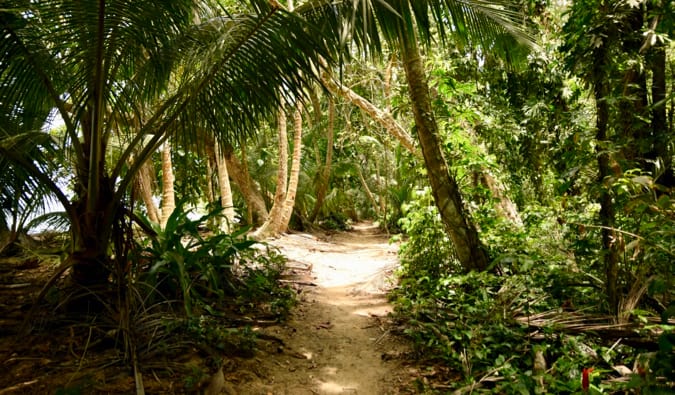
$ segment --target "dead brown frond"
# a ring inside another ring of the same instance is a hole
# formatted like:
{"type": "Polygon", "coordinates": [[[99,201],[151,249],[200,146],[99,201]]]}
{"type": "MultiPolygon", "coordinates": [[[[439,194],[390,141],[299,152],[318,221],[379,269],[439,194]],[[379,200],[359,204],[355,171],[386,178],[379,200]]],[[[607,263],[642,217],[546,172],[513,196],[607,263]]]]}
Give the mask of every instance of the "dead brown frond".
{"type": "Polygon", "coordinates": [[[627,295],[620,301],[617,322],[622,323],[626,322],[630,319],[630,314],[638,305],[640,301],[647,291],[649,285],[657,276],[652,276],[644,281],[636,278],[627,295]]]}
{"type": "Polygon", "coordinates": [[[655,343],[661,331],[658,327],[645,325],[643,322],[629,321],[618,323],[613,315],[608,315],[585,313],[578,311],[571,312],[554,310],[529,315],[516,317],[517,321],[526,326],[536,330],[535,335],[539,329],[551,328],[557,332],[569,334],[578,334],[583,333],[595,335],[607,340],[624,339],[624,343],[655,343]]]}

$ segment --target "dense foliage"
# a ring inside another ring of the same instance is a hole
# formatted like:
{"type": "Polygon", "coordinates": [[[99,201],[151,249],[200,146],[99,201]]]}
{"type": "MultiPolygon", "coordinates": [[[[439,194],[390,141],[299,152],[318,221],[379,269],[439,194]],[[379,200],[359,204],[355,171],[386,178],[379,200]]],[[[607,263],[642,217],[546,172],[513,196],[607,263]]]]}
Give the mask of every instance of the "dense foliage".
{"type": "MultiPolygon", "coordinates": [[[[428,194],[421,189],[400,222],[407,238],[401,249],[401,284],[393,296],[400,317],[409,324],[406,333],[417,343],[419,354],[448,366],[441,388],[502,393],[569,393],[573,392],[612,393],[639,388],[644,393],[663,393],[673,389],[673,355],[674,205],[672,199],[672,120],[665,123],[666,103],[673,99],[660,90],[659,72],[672,71],[672,63],[657,63],[659,52],[671,59],[672,47],[662,44],[671,34],[667,5],[656,2],[575,2],[564,16],[551,4],[532,17],[540,22],[548,52],[533,53],[526,67],[503,71],[481,66],[495,61],[473,53],[466,57],[460,51],[433,58],[438,113],[446,113],[446,155],[456,158],[452,170],[461,177],[467,204],[491,253],[492,264],[487,272],[465,272],[457,263],[428,194]],[[515,200],[521,222],[504,214],[504,196],[515,200]],[[476,172],[493,173],[493,183],[485,183],[476,172]],[[597,52],[606,45],[609,50],[601,60],[597,52]],[[555,29],[564,22],[565,37],[555,29]]],[[[431,392],[435,385],[419,385],[431,392]]]]}
{"type": "Polygon", "coordinates": [[[281,2],[258,1],[94,2],[11,0],[0,7],[0,253],[12,256],[35,246],[29,231],[35,224],[69,231],[58,249],[64,259],[38,300],[74,313],[83,323],[96,318],[134,369],[143,358],[180,352],[191,341],[206,349],[214,364],[234,348],[250,355],[255,337],[240,319],[243,314],[282,318],[293,304],[292,293],[278,284],[285,258],[246,235],[283,210],[286,223],[280,228],[345,230],[355,221],[373,220],[401,241],[399,283],[392,297],[402,327],[422,356],[440,372],[432,383],[419,381],[419,391],[518,393],[620,392],[637,389],[650,394],[673,389],[675,254],[675,146],[675,62],[673,2],[660,0],[378,1],[365,0],[281,2]],[[66,270],[77,288],[61,287],[66,270]],[[49,213],[55,200],[64,211],[49,213]],[[294,114],[292,131],[286,131],[289,115],[294,114]]]}

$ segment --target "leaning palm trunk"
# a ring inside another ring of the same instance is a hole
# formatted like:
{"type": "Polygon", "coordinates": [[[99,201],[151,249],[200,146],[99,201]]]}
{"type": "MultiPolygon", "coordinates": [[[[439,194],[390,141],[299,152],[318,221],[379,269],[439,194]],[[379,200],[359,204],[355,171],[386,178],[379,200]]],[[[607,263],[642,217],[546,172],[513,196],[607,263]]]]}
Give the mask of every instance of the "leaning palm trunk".
{"type": "Polygon", "coordinates": [[[403,127],[399,125],[390,112],[384,111],[373,104],[365,98],[359,95],[349,88],[343,85],[338,86],[329,75],[323,73],[321,77],[324,85],[331,93],[342,97],[359,108],[384,128],[391,135],[399,141],[403,147],[416,156],[420,156],[420,152],[415,146],[413,138],[407,133],[403,127]]]}
{"type": "Polygon", "coordinates": [[[164,228],[170,216],[176,208],[175,199],[173,167],[171,157],[171,148],[170,143],[166,142],[161,154],[162,172],[162,198],[160,223],[162,228],[164,228]]]}
{"type": "Polygon", "coordinates": [[[240,162],[235,155],[231,146],[226,147],[224,154],[228,172],[234,181],[246,203],[248,212],[248,222],[261,225],[268,217],[269,213],[262,194],[250,176],[248,169],[245,146],[241,145],[242,158],[240,162]]]}
{"type": "Polygon", "coordinates": [[[220,143],[216,142],[215,147],[216,164],[217,166],[218,180],[220,195],[220,202],[223,209],[223,221],[221,225],[221,230],[229,233],[232,229],[231,227],[235,218],[235,213],[232,192],[229,179],[228,168],[220,147],[220,143]]]}
{"type": "Polygon", "coordinates": [[[206,158],[205,162],[206,166],[206,179],[205,186],[203,189],[206,196],[206,200],[209,205],[215,203],[215,197],[213,181],[214,177],[213,167],[216,166],[216,162],[215,151],[213,147],[209,143],[205,147],[205,152],[206,158]]]}
{"type": "Polygon", "coordinates": [[[302,115],[301,106],[299,103],[296,107],[294,114],[294,128],[293,151],[288,188],[282,211],[280,220],[275,230],[278,233],[285,232],[288,228],[295,203],[299,180],[302,149],[302,115]]]}
{"type": "Polygon", "coordinates": [[[506,189],[502,183],[493,177],[489,170],[486,168],[479,168],[474,174],[474,182],[475,186],[481,186],[489,191],[492,198],[495,201],[494,206],[496,215],[509,221],[516,226],[522,226],[523,224],[522,220],[519,214],[515,203],[508,197],[506,189]]]}
{"type": "Polygon", "coordinates": [[[159,223],[160,215],[157,207],[153,198],[153,171],[151,161],[146,161],[140,168],[137,177],[136,184],[146,209],[149,220],[156,223],[159,223]]]}
{"type": "Polygon", "coordinates": [[[402,61],[408,82],[410,100],[412,104],[418,138],[421,146],[429,180],[435,201],[447,232],[453,243],[457,257],[464,270],[485,270],[489,263],[489,257],[479,238],[477,230],[466,213],[457,182],[449,171],[448,165],[442,153],[438,129],[432,109],[428,86],[421,58],[416,40],[406,35],[401,35],[401,47],[402,61]]]}
{"type": "Polygon", "coordinates": [[[376,198],[370,189],[364,176],[360,165],[356,165],[356,170],[358,177],[361,183],[363,189],[367,197],[371,204],[376,217],[381,216],[380,207],[376,198]]]}
{"type": "Polygon", "coordinates": [[[252,238],[263,239],[275,235],[281,221],[282,211],[286,196],[288,171],[288,152],[287,129],[287,121],[284,106],[282,105],[279,110],[277,119],[278,137],[278,144],[279,150],[278,157],[277,182],[273,205],[271,209],[268,217],[264,223],[252,234],[252,238]]]}

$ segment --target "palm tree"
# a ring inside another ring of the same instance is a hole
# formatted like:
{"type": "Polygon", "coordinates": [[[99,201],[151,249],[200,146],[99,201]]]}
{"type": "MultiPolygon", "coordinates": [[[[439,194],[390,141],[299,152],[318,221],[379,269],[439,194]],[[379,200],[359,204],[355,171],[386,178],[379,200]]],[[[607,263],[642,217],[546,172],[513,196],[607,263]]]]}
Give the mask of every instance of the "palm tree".
{"type": "Polygon", "coordinates": [[[280,226],[284,203],[286,200],[288,181],[288,151],[287,128],[287,120],[286,111],[283,105],[278,109],[277,121],[278,143],[278,162],[276,182],[276,187],[272,207],[269,212],[269,214],[265,221],[252,235],[255,239],[263,239],[277,234],[280,226]]]}
{"type": "Polygon", "coordinates": [[[296,9],[315,23],[325,26],[326,35],[343,38],[345,47],[348,39],[366,54],[381,54],[384,40],[399,52],[408,82],[410,100],[412,104],[416,131],[434,198],[447,232],[453,242],[458,259],[465,270],[485,270],[489,264],[489,257],[479,238],[477,229],[466,213],[457,182],[450,172],[447,160],[443,154],[438,128],[432,109],[429,88],[421,56],[420,42],[427,47],[432,43],[432,32],[436,31],[441,40],[451,38],[463,45],[479,45],[484,51],[497,52],[510,61],[523,52],[518,40],[530,45],[531,39],[522,31],[519,15],[508,1],[458,0],[357,0],[331,1],[329,8],[320,0],[314,0],[296,9]]]}
{"type": "Polygon", "coordinates": [[[167,140],[161,150],[161,158],[162,170],[161,174],[162,180],[162,192],[160,224],[162,228],[164,228],[170,216],[176,208],[174,184],[175,178],[173,172],[173,164],[171,156],[172,152],[171,145],[167,140]]]}
{"type": "Polygon", "coordinates": [[[285,200],[283,205],[279,223],[276,231],[280,233],[287,230],[295,204],[299,181],[302,152],[302,138],[303,134],[302,115],[302,106],[298,103],[295,108],[293,118],[293,128],[294,132],[293,141],[293,149],[291,157],[291,166],[289,176],[288,188],[286,192],[285,200]]]}
{"type": "Polygon", "coordinates": [[[127,221],[129,188],[142,165],[168,138],[191,139],[197,130],[210,130],[224,143],[251,132],[279,106],[280,96],[299,97],[319,64],[319,57],[330,59],[331,55],[324,42],[294,15],[264,1],[236,2],[241,14],[224,14],[204,1],[130,2],[55,0],[7,0],[0,8],[0,114],[6,114],[17,128],[1,131],[0,156],[61,202],[70,220],[72,241],[68,266],[73,266],[74,279],[82,283],[104,283],[112,266],[111,239],[121,221],[127,221]],[[44,152],[51,140],[35,127],[44,122],[51,107],[56,110],[65,123],[58,148],[72,164],[70,183],[74,192],[72,199],[43,167],[35,151],[37,146],[44,152]],[[149,107],[151,115],[138,125],[136,120],[149,107]]]}
{"type": "Polygon", "coordinates": [[[218,187],[220,194],[220,203],[223,210],[223,216],[221,224],[221,229],[226,232],[231,232],[236,213],[235,211],[231,186],[229,178],[229,173],[222,149],[220,144],[216,143],[215,146],[215,152],[218,181],[218,187]]]}

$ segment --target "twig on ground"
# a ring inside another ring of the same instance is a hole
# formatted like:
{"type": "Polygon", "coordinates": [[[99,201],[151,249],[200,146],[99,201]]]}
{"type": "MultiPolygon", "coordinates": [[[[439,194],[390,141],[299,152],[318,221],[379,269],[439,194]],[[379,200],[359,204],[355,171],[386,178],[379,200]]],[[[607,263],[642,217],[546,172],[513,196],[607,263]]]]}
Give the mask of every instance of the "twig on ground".
{"type": "Polygon", "coordinates": [[[39,381],[37,380],[32,380],[24,382],[23,382],[0,390],[0,395],[2,395],[10,393],[14,391],[20,390],[31,385],[35,384],[39,381]]]}

